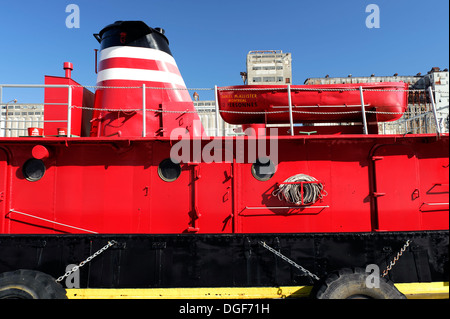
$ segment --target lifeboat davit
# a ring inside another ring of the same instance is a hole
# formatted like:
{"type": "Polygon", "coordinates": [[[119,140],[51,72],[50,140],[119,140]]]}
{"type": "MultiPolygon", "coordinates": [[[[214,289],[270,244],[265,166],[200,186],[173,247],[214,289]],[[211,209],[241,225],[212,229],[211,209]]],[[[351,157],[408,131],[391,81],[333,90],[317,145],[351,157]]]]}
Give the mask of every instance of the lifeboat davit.
{"type": "MultiPolygon", "coordinates": [[[[298,123],[360,122],[362,109],[360,86],[362,86],[364,106],[365,111],[375,114],[378,122],[394,121],[400,118],[407,109],[408,101],[407,89],[409,84],[402,82],[380,82],[376,83],[331,84],[317,85],[290,85],[293,121],[298,123]]],[[[289,106],[288,87],[284,85],[242,85],[240,86],[231,86],[218,88],[218,103],[222,118],[229,124],[250,124],[254,123],[279,124],[289,123],[289,106]]]]}

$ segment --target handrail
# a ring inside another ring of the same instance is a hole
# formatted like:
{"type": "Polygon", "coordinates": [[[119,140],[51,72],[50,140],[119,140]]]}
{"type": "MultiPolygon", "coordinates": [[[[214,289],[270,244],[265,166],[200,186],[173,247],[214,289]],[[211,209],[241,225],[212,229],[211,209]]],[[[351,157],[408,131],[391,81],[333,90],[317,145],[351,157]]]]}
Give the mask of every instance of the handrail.
{"type": "MultiPolygon", "coordinates": [[[[287,86],[288,95],[289,113],[290,131],[290,135],[293,136],[294,136],[293,119],[292,104],[291,87],[289,83],[287,86]]],[[[217,104],[217,101],[216,102],[217,104]]]]}
{"type": "Polygon", "coordinates": [[[433,94],[431,86],[430,87],[429,85],[428,90],[430,97],[430,99],[432,107],[432,109],[435,121],[436,131],[438,138],[440,134],[440,128],[437,116],[436,108],[433,94]]]}
{"type": "Polygon", "coordinates": [[[8,107],[9,103],[3,103],[3,88],[22,88],[26,89],[33,88],[68,88],[68,103],[18,103],[13,105],[22,106],[28,106],[26,107],[34,106],[57,105],[67,105],[67,112],[68,120],[18,120],[16,119],[12,120],[7,118],[7,115],[5,119],[0,118],[0,122],[5,122],[5,127],[1,127],[0,129],[5,130],[5,136],[7,131],[18,130],[26,130],[26,128],[12,128],[8,127],[8,123],[15,122],[35,122],[39,123],[46,122],[67,122],[67,136],[71,136],[71,124],[72,94],[72,88],[75,85],[61,84],[0,84],[0,107],[6,106],[6,114],[8,114],[8,107]]]}
{"type": "Polygon", "coordinates": [[[0,84],[0,89],[1,87],[12,88],[66,88],[74,85],[67,85],[47,84],[4,84],[0,84]]]}
{"type": "MultiPolygon", "coordinates": [[[[6,214],[6,218],[12,219],[15,217],[11,217],[11,213],[17,214],[25,216],[39,220],[55,225],[57,225],[74,229],[79,231],[83,231],[89,233],[97,234],[97,232],[77,227],[71,225],[58,222],[55,221],[30,214],[14,210],[15,209],[10,209],[10,211],[6,214]]],[[[58,231],[60,230],[54,229],[58,231]]]]}
{"type": "Polygon", "coordinates": [[[216,132],[216,136],[219,136],[219,112],[218,95],[218,88],[216,84],[214,88],[215,94],[215,111],[216,109],[215,116],[216,132]]]}
{"type": "Polygon", "coordinates": [[[70,137],[71,137],[71,126],[72,108],[72,88],[70,85],[68,88],[68,96],[67,119],[67,136],[70,137]]]}
{"type": "MultiPolygon", "coordinates": [[[[228,87],[221,88],[216,85],[212,88],[173,88],[147,87],[144,82],[140,87],[121,87],[99,86],[68,85],[64,84],[0,84],[0,106],[9,105],[2,102],[4,88],[68,88],[67,103],[22,103],[16,104],[21,106],[36,105],[40,106],[47,105],[67,105],[67,120],[56,121],[59,122],[67,122],[67,136],[71,137],[72,108],[91,109],[95,109],[81,106],[73,105],[72,91],[74,87],[111,89],[110,88],[130,89],[128,88],[141,88],[143,93],[142,108],[138,110],[143,112],[142,133],[142,137],[146,136],[146,111],[165,112],[178,112],[173,110],[153,110],[146,108],[146,89],[165,90],[214,90],[216,120],[215,118],[216,128],[216,135],[218,136],[220,131],[219,124],[219,114],[227,112],[248,113],[262,113],[260,112],[244,112],[220,110],[218,103],[219,92],[232,89],[228,87]]],[[[317,112],[294,110],[291,97],[292,91],[339,91],[350,90],[355,91],[359,90],[361,103],[361,111],[364,133],[368,135],[366,113],[377,113],[377,111],[366,111],[363,92],[366,91],[383,91],[387,92],[392,91],[400,92],[404,91],[411,92],[429,92],[432,111],[415,116],[409,119],[403,119],[403,121],[410,121],[418,117],[433,113],[436,130],[438,136],[442,133],[440,127],[438,119],[437,112],[446,107],[436,108],[433,92],[449,92],[435,89],[430,86],[426,89],[379,89],[363,88],[362,86],[351,88],[336,88],[292,87],[289,83],[285,86],[254,88],[239,88],[244,91],[267,90],[284,90],[288,92],[289,106],[282,106],[289,109],[285,111],[274,111],[277,112],[289,112],[289,118],[290,134],[294,136],[294,130],[293,113],[308,113],[313,114],[317,112]]],[[[22,120],[17,120],[1,119],[6,123],[11,122],[22,122],[22,120]]],[[[11,129],[6,126],[2,129],[11,129]]],[[[273,113],[267,110],[265,113],[273,113]]],[[[385,114],[391,112],[381,112],[385,114]]],[[[23,122],[28,122],[28,120],[23,120],[23,122]]],[[[105,108],[101,111],[107,111],[105,108]]],[[[336,114],[341,112],[332,112],[336,114]]]]}
{"type": "MultiPolygon", "coordinates": [[[[109,86],[87,85],[48,84],[0,84],[0,90],[2,87],[7,88],[59,88],[74,87],[98,89],[141,89],[143,86],[109,86]]],[[[358,91],[360,87],[346,88],[329,88],[295,87],[291,86],[291,90],[294,91],[358,91]]],[[[286,86],[269,87],[271,86],[256,88],[240,88],[238,89],[227,86],[225,87],[217,87],[217,91],[238,90],[247,91],[270,90],[286,90],[286,86]]],[[[399,89],[395,88],[391,89],[386,89],[364,88],[364,91],[375,91],[388,92],[392,91],[399,92],[424,92],[428,89],[399,89]]],[[[195,90],[202,91],[214,91],[215,87],[207,88],[175,88],[153,87],[146,86],[146,89],[159,90],[184,90],[191,91],[195,90]]],[[[444,93],[450,93],[447,91],[432,89],[433,92],[444,93]]]]}
{"type": "Polygon", "coordinates": [[[363,93],[363,89],[361,85],[359,88],[360,93],[361,107],[362,111],[363,127],[363,132],[366,136],[368,133],[367,120],[366,118],[365,107],[363,93]]]}
{"type": "MultiPolygon", "coordinates": [[[[143,119],[142,128],[142,137],[146,137],[146,87],[145,83],[143,83],[142,88],[143,101],[142,104],[142,110],[143,114],[142,115],[143,119]]],[[[161,115],[162,117],[162,114],[161,115]]]]}

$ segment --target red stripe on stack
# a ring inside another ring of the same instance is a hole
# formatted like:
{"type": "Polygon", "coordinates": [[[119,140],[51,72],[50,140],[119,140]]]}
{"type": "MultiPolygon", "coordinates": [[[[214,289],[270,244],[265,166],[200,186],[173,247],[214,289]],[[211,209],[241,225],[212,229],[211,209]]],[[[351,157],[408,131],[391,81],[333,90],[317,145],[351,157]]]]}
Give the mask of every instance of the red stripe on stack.
{"type": "Polygon", "coordinates": [[[144,59],[134,58],[125,58],[122,57],[118,58],[110,58],[100,61],[99,67],[99,71],[111,68],[125,68],[140,69],[160,71],[168,72],[176,74],[180,76],[181,75],[178,69],[175,65],[161,61],[155,60],[144,59]]]}

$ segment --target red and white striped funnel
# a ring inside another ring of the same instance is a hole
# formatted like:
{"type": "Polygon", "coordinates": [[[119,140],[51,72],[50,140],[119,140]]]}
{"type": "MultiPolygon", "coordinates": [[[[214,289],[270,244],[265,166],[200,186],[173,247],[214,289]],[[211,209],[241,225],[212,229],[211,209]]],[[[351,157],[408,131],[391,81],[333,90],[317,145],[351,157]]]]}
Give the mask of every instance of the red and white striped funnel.
{"type": "Polygon", "coordinates": [[[98,126],[97,136],[109,136],[116,135],[128,137],[133,136],[170,136],[170,132],[176,128],[185,128],[188,136],[202,136],[203,128],[183,79],[169,48],[168,41],[162,29],[158,28],[154,29],[149,27],[142,21],[118,21],[102,29],[99,34],[94,35],[101,44],[99,67],[97,78],[97,86],[102,87],[96,90],[95,107],[104,111],[94,111],[94,119],[99,121],[93,125],[98,126]],[[143,96],[145,85],[145,103],[143,96]],[[143,119],[145,113],[145,124],[143,119]]]}

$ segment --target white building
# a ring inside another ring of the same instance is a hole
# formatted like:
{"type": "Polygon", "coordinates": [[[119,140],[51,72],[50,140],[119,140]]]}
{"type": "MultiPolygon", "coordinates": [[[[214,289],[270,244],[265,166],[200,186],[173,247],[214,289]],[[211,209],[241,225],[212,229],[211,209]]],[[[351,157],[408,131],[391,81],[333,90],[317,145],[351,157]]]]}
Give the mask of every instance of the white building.
{"type": "MultiPolygon", "coordinates": [[[[233,125],[226,123],[219,114],[219,126],[218,135],[216,133],[216,104],[214,100],[200,101],[194,99],[194,106],[197,111],[205,131],[208,136],[233,136],[238,135],[242,130],[240,125],[233,125]]],[[[195,98],[195,92],[194,95],[195,98]]]]}
{"type": "Polygon", "coordinates": [[[36,127],[43,128],[44,124],[44,114],[43,105],[19,104],[13,101],[6,103],[0,103],[1,107],[0,120],[0,137],[11,137],[28,136],[27,128],[31,127],[36,127]]]}
{"type": "Polygon", "coordinates": [[[263,51],[250,51],[247,55],[247,80],[249,85],[271,85],[292,84],[292,62],[291,53],[285,53],[281,50],[267,50],[263,51]]]}

